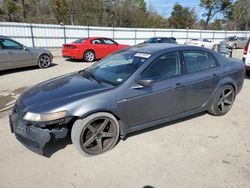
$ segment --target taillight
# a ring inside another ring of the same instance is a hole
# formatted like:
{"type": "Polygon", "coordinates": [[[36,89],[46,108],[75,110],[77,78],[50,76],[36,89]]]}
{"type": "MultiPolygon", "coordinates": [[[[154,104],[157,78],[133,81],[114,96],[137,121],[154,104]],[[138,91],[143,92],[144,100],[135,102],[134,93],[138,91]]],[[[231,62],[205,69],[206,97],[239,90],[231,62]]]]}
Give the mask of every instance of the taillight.
{"type": "Polygon", "coordinates": [[[78,47],[71,45],[69,47],[70,49],[74,49],[78,47]]]}
{"type": "Polygon", "coordinates": [[[67,48],[73,49],[78,48],[76,46],[67,44],[62,45],[67,48]]]}
{"type": "Polygon", "coordinates": [[[243,54],[246,55],[247,55],[248,47],[247,43],[244,48],[243,54]]]}

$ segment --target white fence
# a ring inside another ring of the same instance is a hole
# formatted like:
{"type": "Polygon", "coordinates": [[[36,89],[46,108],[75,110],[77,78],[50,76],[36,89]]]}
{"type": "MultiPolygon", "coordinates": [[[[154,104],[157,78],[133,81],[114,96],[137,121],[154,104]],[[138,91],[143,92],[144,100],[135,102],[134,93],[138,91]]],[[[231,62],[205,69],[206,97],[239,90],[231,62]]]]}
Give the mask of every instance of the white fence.
{"type": "Polygon", "coordinates": [[[187,40],[191,38],[206,38],[211,40],[215,42],[219,42],[228,36],[243,36],[250,37],[250,31],[225,31],[205,30],[171,29],[156,29],[134,28],[95,27],[89,26],[81,26],[59,25],[36,24],[18,23],[0,22],[0,35],[8,36],[20,42],[27,46],[44,47],[53,48],[62,47],[63,43],[68,43],[79,38],[85,38],[93,36],[100,36],[112,38],[119,43],[127,44],[132,45],[140,43],[147,39],[147,38],[156,36],[175,37],[178,43],[183,43],[187,40]]]}

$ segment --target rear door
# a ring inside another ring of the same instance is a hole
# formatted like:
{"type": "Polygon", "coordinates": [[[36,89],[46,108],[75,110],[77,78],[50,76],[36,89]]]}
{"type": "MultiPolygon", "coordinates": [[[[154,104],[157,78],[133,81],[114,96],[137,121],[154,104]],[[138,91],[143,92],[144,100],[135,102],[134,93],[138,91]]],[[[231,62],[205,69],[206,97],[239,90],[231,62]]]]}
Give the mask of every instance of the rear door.
{"type": "Polygon", "coordinates": [[[189,51],[183,51],[183,55],[185,64],[186,74],[188,75],[186,81],[186,110],[192,110],[198,108],[200,108],[206,104],[212,96],[213,93],[219,81],[220,74],[220,70],[218,62],[216,60],[213,55],[209,53],[204,51],[195,50],[189,51]]]}
{"type": "Polygon", "coordinates": [[[114,41],[110,39],[105,38],[101,39],[103,40],[103,42],[107,49],[107,55],[112,53],[118,50],[118,44],[114,41]]]}
{"type": "Polygon", "coordinates": [[[34,64],[34,60],[32,55],[29,51],[24,49],[24,47],[20,44],[12,40],[8,39],[2,39],[2,41],[3,49],[4,49],[7,54],[8,52],[9,60],[9,67],[11,68],[27,66],[34,64]]]}
{"type": "Polygon", "coordinates": [[[96,54],[97,58],[101,58],[105,57],[108,52],[107,46],[105,45],[104,44],[102,40],[103,39],[97,38],[99,39],[95,39],[91,41],[91,42],[93,46],[93,48],[96,54]]]}

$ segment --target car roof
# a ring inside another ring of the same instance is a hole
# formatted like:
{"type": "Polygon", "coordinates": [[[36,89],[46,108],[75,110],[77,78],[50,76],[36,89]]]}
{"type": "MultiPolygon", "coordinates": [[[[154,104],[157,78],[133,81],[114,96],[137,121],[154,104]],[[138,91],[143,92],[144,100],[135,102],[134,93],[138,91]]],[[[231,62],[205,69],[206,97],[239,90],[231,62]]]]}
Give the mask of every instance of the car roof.
{"type": "Polygon", "coordinates": [[[109,39],[114,40],[112,38],[104,37],[90,37],[86,39],[88,40],[101,39],[109,39]]]}
{"type": "Polygon", "coordinates": [[[137,52],[153,54],[164,52],[166,52],[174,50],[206,50],[206,49],[199,47],[187,45],[182,44],[168,43],[145,43],[137,45],[128,48],[128,50],[137,52]]]}

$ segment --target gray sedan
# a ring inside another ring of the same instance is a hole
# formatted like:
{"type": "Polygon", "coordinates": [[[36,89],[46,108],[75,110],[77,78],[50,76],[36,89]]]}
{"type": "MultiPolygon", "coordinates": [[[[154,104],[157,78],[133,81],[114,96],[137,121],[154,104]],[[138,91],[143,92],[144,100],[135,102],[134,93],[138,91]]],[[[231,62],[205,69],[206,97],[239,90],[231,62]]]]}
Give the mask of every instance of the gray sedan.
{"type": "Polygon", "coordinates": [[[53,57],[50,51],[44,49],[27,47],[21,44],[20,43],[9,38],[8,37],[0,36],[0,70],[4,70],[9,69],[24,67],[33,66],[38,66],[41,68],[46,68],[50,66],[52,61],[53,57]]]}
{"type": "Polygon", "coordinates": [[[10,126],[17,139],[30,149],[42,155],[45,145],[49,142],[64,138],[70,133],[73,144],[84,156],[92,156],[104,153],[114,147],[119,137],[123,138],[129,133],[205,111],[217,116],[226,114],[231,108],[236,96],[242,89],[244,78],[244,66],[241,60],[229,59],[211,50],[199,47],[173,44],[142,44],[115,53],[84,70],[52,79],[34,86],[19,97],[10,116],[10,126]]]}
{"type": "Polygon", "coordinates": [[[234,49],[239,48],[244,48],[244,47],[246,44],[248,40],[248,38],[246,37],[242,37],[230,36],[232,37],[228,37],[223,41],[220,42],[223,43],[224,43],[228,45],[229,47],[234,49]]]}

